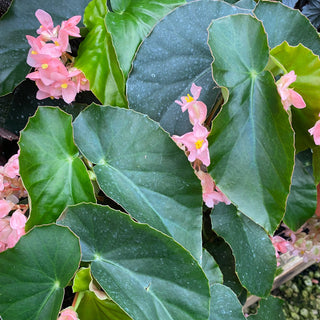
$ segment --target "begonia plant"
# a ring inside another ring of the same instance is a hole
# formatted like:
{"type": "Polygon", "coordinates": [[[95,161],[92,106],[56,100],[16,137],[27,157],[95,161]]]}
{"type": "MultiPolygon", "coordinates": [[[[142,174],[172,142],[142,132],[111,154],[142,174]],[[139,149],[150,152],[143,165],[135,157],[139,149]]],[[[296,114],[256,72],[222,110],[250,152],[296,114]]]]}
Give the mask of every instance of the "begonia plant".
{"type": "Polygon", "coordinates": [[[110,0],[30,1],[14,0],[0,21],[0,60],[0,141],[19,139],[14,151],[2,153],[7,157],[0,164],[0,317],[4,320],[42,319],[77,320],[105,319],[116,320],[199,320],[282,319],[281,300],[270,296],[280,253],[288,252],[320,261],[319,213],[320,197],[320,38],[316,30],[302,13],[279,2],[267,1],[233,0],[110,0]],[[250,294],[261,298],[258,314],[248,316],[242,308],[250,294]]]}

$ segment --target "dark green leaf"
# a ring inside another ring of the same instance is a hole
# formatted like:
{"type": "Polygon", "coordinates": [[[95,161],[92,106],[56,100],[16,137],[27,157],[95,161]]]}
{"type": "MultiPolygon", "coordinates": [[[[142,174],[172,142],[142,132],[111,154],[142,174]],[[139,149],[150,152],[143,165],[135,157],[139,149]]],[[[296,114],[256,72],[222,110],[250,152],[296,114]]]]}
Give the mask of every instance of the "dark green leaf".
{"type": "Polygon", "coordinates": [[[230,246],[235,257],[236,265],[236,271],[243,286],[247,288],[250,293],[259,296],[265,297],[270,293],[272,286],[276,270],[276,261],[274,248],[266,232],[259,226],[240,212],[232,205],[219,204],[212,210],[211,219],[213,229],[219,236],[223,237],[230,246]]]}
{"type": "Polygon", "coordinates": [[[313,148],[313,155],[312,159],[313,163],[313,171],[314,175],[315,185],[318,185],[320,182],[320,146],[316,146],[318,147],[313,148]]]}
{"type": "Polygon", "coordinates": [[[219,284],[214,284],[211,288],[210,316],[208,320],[246,320],[242,312],[242,307],[233,291],[229,287],[219,284]]]}
{"type": "Polygon", "coordinates": [[[317,0],[311,0],[303,7],[302,12],[307,18],[308,18],[315,28],[319,28],[320,26],[320,2],[317,0]]]}
{"type": "Polygon", "coordinates": [[[208,139],[212,166],[209,167],[209,171],[219,187],[236,206],[243,213],[265,228],[268,232],[273,233],[283,217],[285,210],[285,205],[291,182],[294,160],[293,135],[288,116],[281,103],[272,75],[268,72],[263,70],[268,62],[269,53],[267,39],[263,26],[260,21],[248,15],[234,15],[214,20],[209,30],[209,42],[214,58],[214,62],[212,66],[214,78],[220,86],[226,87],[229,91],[229,99],[213,122],[211,134],[208,139]]]}
{"type": "Polygon", "coordinates": [[[171,320],[175,319],[202,320],[208,319],[209,313],[209,290],[208,281],[199,265],[190,254],[170,237],[144,224],[134,222],[129,215],[102,206],[91,204],[81,204],[68,208],[60,223],[69,226],[80,238],[82,253],[82,261],[91,261],[91,272],[93,276],[110,297],[114,301],[135,320],[166,319],[171,320]]]}
{"type": "Polygon", "coordinates": [[[75,139],[77,145],[86,158],[96,165],[94,169],[99,185],[106,195],[110,197],[118,203],[136,219],[141,222],[146,222],[155,228],[172,236],[194,255],[199,260],[201,253],[201,227],[202,223],[201,212],[202,207],[201,186],[186,157],[159,125],[145,116],[131,110],[101,106],[92,105],[78,116],[74,123],[75,139]]]}
{"type": "Polygon", "coordinates": [[[210,254],[204,249],[203,248],[202,261],[202,268],[204,271],[209,281],[209,285],[211,286],[216,283],[222,283],[223,281],[223,276],[218,265],[211,254],[210,254]]]}
{"type": "Polygon", "coordinates": [[[137,48],[140,43],[150,32],[155,24],[162,18],[176,7],[185,3],[185,0],[158,0],[154,1],[144,0],[111,0],[112,12],[109,12],[106,16],[106,26],[111,34],[114,46],[119,60],[120,66],[126,78],[131,67],[131,63],[137,48]]]}
{"type": "Polygon", "coordinates": [[[277,320],[284,320],[286,319],[283,312],[282,307],[283,302],[281,299],[271,296],[269,296],[269,297],[260,301],[260,308],[258,309],[258,313],[255,315],[250,316],[248,319],[253,320],[264,320],[268,319],[277,320]]]}
{"type": "Polygon", "coordinates": [[[268,36],[269,47],[273,48],[286,40],[291,46],[296,46],[300,43],[312,50],[315,54],[320,55],[320,39],[316,30],[310,23],[306,17],[299,11],[290,8],[277,1],[259,1],[254,11],[254,13],[259,20],[261,20],[268,36]]]}
{"type": "Polygon", "coordinates": [[[54,225],[36,227],[27,234],[21,238],[14,248],[10,249],[0,254],[0,314],[4,320],[38,319],[56,320],[63,300],[63,289],[68,283],[73,276],[80,262],[80,250],[79,239],[67,228],[54,225]]]}
{"type": "Polygon", "coordinates": [[[286,214],[285,212],[284,222],[290,229],[294,231],[298,229],[310,218],[314,215],[317,204],[317,192],[312,171],[312,155],[309,149],[301,154],[300,152],[296,157],[294,171],[292,179],[292,183],[290,193],[287,201],[286,214]],[[305,159],[305,154],[310,155],[305,159]]]}
{"type": "Polygon", "coordinates": [[[184,6],[179,7],[157,24],[150,35],[145,39],[137,53],[127,84],[129,107],[146,114],[154,120],[159,122],[164,129],[172,134],[182,135],[192,129],[187,113],[182,113],[179,105],[174,102],[189,93],[192,83],[202,87],[202,92],[199,99],[207,104],[210,113],[220,91],[212,79],[210,64],[211,66],[212,59],[207,42],[207,29],[212,20],[226,15],[249,11],[229,5],[221,1],[202,0],[191,2],[184,6]]]}
{"type": "Polygon", "coordinates": [[[30,118],[29,122],[25,129],[21,132],[21,137],[19,144],[21,152],[19,157],[20,163],[20,173],[24,184],[29,194],[31,201],[31,215],[27,222],[27,229],[30,229],[34,225],[54,222],[68,204],[74,204],[84,201],[95,202],[93,187],[89,179],[88,174],[84,165],[78,156],[79,152],[73,141],[73,132],[71,122],[72,117],[57,108],[51,107],[39,107],[34,117],[30,118]]]}
{"type": "Polygon", "coordinates": [[[41,25],[35,16],[35,12],[39,7],[49,13],[53,18],[55,25],[60,24],[62,20],[68,19],[75,15],[82,15],[89,1],[87,0],[71,0],[67,2],[62,0],[58,0],[53,2],[48,0],[42,0],[40,5],[38,0],[31,0],[27,1],[21,0],[14,0],[8,12],[0,19],[0,28],[2,31],[0,34],[0,96],[11,92],[20,82],[24,80],[30,68],[26,63],[27,54],[30,47],[25,36],[28,35],[37,36],[36,31],[41,25]]]}
{"type": "Polygon", "coordinates": [[[119,64],[115,50],[112,41],[111,36],[106,27],[105,22],[105,17],[107,13],[106,1],[100,0],[92,0],[85,10],[84,22],[89,31],[85,39],[80,45],[78,52],[78,56],[75,63],[76,67],[83,71],[90,83],[90,89],[103,104],[108,104],[121,107],[126,107],[127,103],[125,93],[125,80],[119,64]]]}

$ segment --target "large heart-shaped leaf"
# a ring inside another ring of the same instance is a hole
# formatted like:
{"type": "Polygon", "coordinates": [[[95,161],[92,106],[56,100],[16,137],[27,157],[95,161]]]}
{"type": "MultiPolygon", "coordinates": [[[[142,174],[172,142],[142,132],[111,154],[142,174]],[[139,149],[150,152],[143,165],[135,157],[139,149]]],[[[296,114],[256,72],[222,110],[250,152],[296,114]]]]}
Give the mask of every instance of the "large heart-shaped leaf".
{"type": "Polygon", "coordinates": [[[27,222],[27,229],[30,229],[34,225],[54,222],[68,204],[74,204],[84,201],[95,202],[95,199],[92,185],[85,167],[83,163],[78,156],[79,152],[73,141],[73,133],[71,122],[72,116],[67,114],[59,109],[52,107],[39,107],[34,117],[30,118],[27,126],[21,133],[19,144],[21,152],[19,157],[20,163],[20,173],[24,184],[29,194],[31,201],[31,214],[27,222]]]}
{"type": "Polygon", "coordinates": [[[281,103],[272,75],[267,71],[263,71],[268,62],[269,54],[267,39],[262,23],[249,15],[234,15],[214,20],[209,30],[209,42],[214,58],[214,62],[212,66],[213,75],[218,84],[229,89],[229,99],[213,122],[211,134],[208,139],[212,166],[208,167],[211,174],[221,189],[240,211],[262,226],[271,233],[276,229],[284,214],[286,201],[290,186],[294,160],[293,133],[287,115],[281,103]]]}
{"type": "Polygon", "coordinates": [[[283,41],[287,41],[291,46],[296,46],[300,43],[309,48],[316,54],[320,55],[320,39],[316,29],[311,24],[309,20],[299,11],[290,8],[277,1],[259,1],[259,2],[254,10],[254,13],[258,19],[262,21],[265,29],[268,36],[269,46],[273,48],[278,45],[280,45],[283,41]]]}
{"type": "Polygon", "coordinates": [[[155,228],[172,236],[193,254],[199,260],[201,253],[201,227],[202,223],[201,210],[201,189],[200,184],[184,154],[158,124],[146,117],[131,110],[92,105],[78,115],[74,123],[75,139],[77,145],[86,158],[96,165],[94,171],[101,189],[110,197],[118,203],[140,222],[146,222],[155,228]]]}
{"type": "Polygon", "coordinates": [[[213,229],[219,236],[223,237],[230,246],[235,257],[236,271],[241,282],[248,290],[252,294],[265,297],[269,294],[272,287],[276,269],[276,261],[274,248],[266,232],[258,225],[244,215],[231,205],[219,204],[212,210],[211,219],[213,229]]]}
{"type": "Polygon", "coordinates": [[[106,15],[106,24],[108,29],[112,36],[113,43],[115,47],[121,68],[126,77],[131,67],[131,63],[137,48],[140,43],[148,34],[156,23],[173,9],[178,6],[185,3],[185,0],[158,0],[154,1],[144,0],[110,0],[112,11],[106,15]]]}
{"type": "Polygon", "coordinates": [[[107,207],[91,204],[81,204],[68,208],[60,223],[69,226],[80,238],[82,253],[82,260],[91,262],[91,271],[93,276],[110,297],[127,313],[135,320],[164,319],[172,320],[176,319],[201,320],[208,319],[209,313],[209,290],[208,281],[199,265],[189,253],[171,238],[145,224],[137,223],[132,220],[129,215],[111,209],[107,207]]]}
{"type": "Polygon", "coordinates": [[[314,215],[317,204],[317,192],[312,171],[312,156],[310,150],[300,153],[296,156],[291,188],[287,203],[286,211],[284,219],[284,223],[292,230],[296,230],[300,228],[303,223],[314,215]]]}
{"type": "Polygon", "coordinates": [[[238,8],[221,1],[201,0],[199,1],[191,2],[184,6],[179,7],[157,24],[150,35],[141,45],[134,61],[132,70],[127,83],[127,88],[129,107],[148,115],[154,120],[159,122],[164,129],[172,134],[180,135],[192,130],[187,113],[182,113],[180,107],[174,101],[179,100],[181,96],[185,96],[189,93],[192,83],[202,87],[200,100],[207,104],[210,112],[220,91],[212,79],[210,64],[211,66],[212,59],[207,42],[207,29],[212,20],[227,15],[249,11],[238,8]]]}
{"type": "Polygon", "coordinates": [[[15,247],[0,254],[0,314],[3,320],[39,319],[56,320],[62,303],[65,288],[78,267],[80,260],[80,248],[79,239],[67,228],[55,225],[48,225],[35,228],[19,240],[15,247]]]}
{"type": "Polygon", "coordinates": [[[210,309],[210,315],[209,320],[246,320],[242,312],[242,307],[233,291],[229,287],[219,284],[214,284],[210,289],[211,294],[210,309]]]}
{"type": "Polygon", "coordinates": [[[107,10],[106,1],[100,0],[94,0],[90,2],[85,11],[84,18],[84,24],[88,27],[89,31],[84,40],[80,45],[78,52],[78,56],[75,63],[76,67],[83,71],[90,83],[90,89],[102,103],[122,107],[127,106],[125,91],[125,80],[119,64],[115,50],[112,41],[111,36],[106,27],[105,20],[107,10]]]}
{"type": "Polygon", "coordinates": [[[8,12],[0,19],[0,28],[2,31],[0,34],[0,96],[11,92],[20,82],[24,80],[30,68],[26,63],[27,54],[30,47],[25,36],[28,35],[37,36],[36,31],[40,25],[34,14],[36,10],[40,8],[48,12],[53,18],[55,25],[60,24],[62,20],[66,20],[75,15],[82,15],[89,1],[87,0],[71,0],[67,2],[60,0],[54,2],[47,0],[42,0],[40,5],[38,0],[23,1],[25,0],[14,0],[8,12]]]}
{"type": "Polygon", "coordinates": [[[289,46],[287,42],[284,42],[270,51],[273,61],[284,68],[286,72],[293,70],[297,76],[296,80],[292,85],[297,92],[301,94],[306,104],[306,108],[302,109],[297,109],[291,106],[293,127],[296,133],[295,140],[295,144],[298,151],[305,150],[306,148],[315,146],[313,138],[308,131],[315,123],[319,118],[320,108],[319,104],[320,98],[320,61],[319,56],[316,55],[309,49],[300,44],[294,47],[289,46]]]}

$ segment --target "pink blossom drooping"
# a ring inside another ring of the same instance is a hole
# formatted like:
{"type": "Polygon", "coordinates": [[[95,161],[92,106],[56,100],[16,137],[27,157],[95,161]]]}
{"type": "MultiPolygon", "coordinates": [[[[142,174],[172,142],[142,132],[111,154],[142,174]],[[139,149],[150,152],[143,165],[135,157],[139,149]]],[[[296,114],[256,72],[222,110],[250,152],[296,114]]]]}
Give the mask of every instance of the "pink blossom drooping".
{"type": "Polygon", "coordinates": [[[38,9],[35,14],[41,24],[40,28],[36,32],[40,35],[36,38],[28,35],[26,36],[31,48],[28,53],[27,62],[30,66],[36,69],[25,77],[35,81],[39,90],[36,95],[37,99],[44,99],[49,97],[58,99],[63,98],[65,102],[70,103],[75,100],[76,95],[81,91],[89,90],[89,82],[81,71],[73,67],[74,59],[68,52],[70,51],[69,36],[80,37],[80,29],[76,26],[81,19],[81,16],[75,16],[66,21],[62,22],[61,26],[54,27],[51,16],[43,10],[38,9]]]}
{"type": "MultiPolygon", "coordinates": [[[[316,145],[320,145],[320,120],[318,120],[313,127],[308,130],[311,136],[312,135],[313,135],[314,141],[316,145]]],[[[320,114],[319,112],[319,116],[320,118],[320,114]]]]}
{"type": "Polygon", "coordinates": [[[72,307],[65,309],[61,311],[59,318],[56,320],[79,320],[77,313],[74,311],[72,307]]]}
{"type": "Polygon", "coordinates": [[[277,82],[277,89],[279,94],[281,98],[281,101],[285,110],[289,110],[287,109],[292,105],[297,108],[301,109],[306,107],[306,105],[301,95],[297,93],[297,92],[290,88],[288,88],[290,84],[291,84],[296,81],[296,76],[294,71],[290,71],[290,72],[281,77],[277,82]]]}
{"type": "Polygon", "coordinates": [[[209,166],[210,162],[210,157],[208,148],[208,144],[207,137],[209,133],[207,129],[198,122],[196,122],[193,127],[193,131],[187,133],[182,136],[177,136],[175,135],[171,138],[178,144],[183,144],[187,149],[189,153],[188,158],[189,162],[193,162],[197,159],[201,160],[204,165],[209,166]]]}
{"type": "Polygon", "coordinates": [[[192,124],[194,124],[198,122],[202,124],[205,120],[207,115],[207,109],[206,105],[202,102],[196,100],[199,98],[202,87],[198,86],[197,86],[193,83],[190,90],[192,97],[189,93],[187,96],[183,96],[181,97],[181,101],[177,100],[175,102],[181,106],[182,113],[188,110],[189,115],[189,119],[192,124]]]}

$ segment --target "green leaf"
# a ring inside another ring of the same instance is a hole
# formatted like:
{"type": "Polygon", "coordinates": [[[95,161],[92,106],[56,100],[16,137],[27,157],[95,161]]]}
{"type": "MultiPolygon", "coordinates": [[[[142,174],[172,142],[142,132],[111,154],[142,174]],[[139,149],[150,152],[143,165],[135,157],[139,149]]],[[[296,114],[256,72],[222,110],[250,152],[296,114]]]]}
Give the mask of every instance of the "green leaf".
{"type": "Polygon", "coordinates": [[[88,27],[89,31],[84,40],[80,45],[78,52],[78,56],[74,66],[83,71],[90,84],[90,89],[103,104],[108,104],[121,107],[127,107],[125,91],[125,80],[119,64],[115,50],[112,41],[111,36],[106,27],[105,23],[105,19],[107,12],[106,1],[100,0],[92,0],[86,8],[84,16],[84,24],[88,27]]]}
{"type": "Polygon", "coordinates": [[[300,43],[309,48],[316,54],[320,55],[320,39],[316,29],[312,26],[310,22],[300,11],[289,8],[278,1],[259,1],[254,11],[255,16],[262,22],[268,37],[269,46],[272,48],[280,44],[284,41],[286,41],[292,46],[296,46],[300,43]]]}
{"type": "Polygon", "coordinates": [[[170,237],[144,224],[134,222],[129,215],[111,209],[107,207],[91,204],[81,204],[68,208],[60,223],[68,226],[81,238],[82,260],[91,262],[91,272],[93,276],[110,297],[114,301],[135,320],[164,319],[198,319],[208,319],[209,301],[209,290],[208,281],[199,265],[190,254],[170,237]]]}
{"type": "Polygon", "coordinates": [[[211,288],[210,316],[208,320],[246,320],[242,312],[242,307],[233,291],[229,287],[219,284],[214,284],[211,288]]]}
{"type": "Polygon", "coordinates": [[[253,0],[240,0],[233,4],[238,7],[247,9],[252,10],[255,8],[256,4],[257,3],[253,0]]]}
{"type": "Polygon", "coordinates": [[[227,15],[248,11],[230,5],[221,1],[201,0],[192,2],[178,8],[168,15],[157,24],[150,35],[142,43],[136,55],[131,73],[127,82],[127,91],[130,108],[146,114],[154,120],[159,122],[164,129],[172,134],[181,135],[192,130],[187,112],[182,113],[179,105],[174,102],[189,93],[192,83],[202,87],[202,91],[199,99],[207,105],[209,114],[218,97],[220,90],[212,80],[211,67],[212,58],[207,42],[207,29],[212,20],[227,15]]]}
{"type": "Polygon", "coordinates": [[[211,134],[208,139],[212,166],[209,167],[209,171],[219,187],[236,206],[243,213],[262,226],[271,234],[276,229],[284,214],[286,201],[290,186],[294,160],[293,134],[288,117],[281,103],[272,75],[267,71],[263,71],[268,62],[269,53],[267,39],[263,26],[260,21],[248,15],[234,15],[214,20],[209,30],[209,42],[214,58],[214,62],[212,66],[213,76],[219,85],[225,87],[229,90],[229,99],[213,122],[211,134]]]}
{"type": "Polygon", "coordinates": [[[320,96],[320,61],[319,56],[316,55],[309,49],[300,44],[295,47],[289,46],[287,42],[285,42],[271,50],[272,60],[284,67],[287,72],[293,70],[297,76],[296,81],[291,86],[296,91],[301,94],[306,104],[306,108],[302,109],[291,107],[293,127],[295,131],[295,141],[296,149],[299,151],[305,150],[306,148],[315,146],[313,138],[308,131],[316,122],[319,118],[320,108],[319,104],[320,96]]]}
{"type": "Polygon", "coordinates": [[[113,42],[119,61],[122,70],[126,78],[130,70],[133,57],[138,46],[141,42],[150,32],[156,23],[176,7],[185,3],[185,0],[159,0],[155,1],[143,0],[111,0],[112,11],[108,12],[106,16],[106,24],[107,28],[111,34],[113,42]]]}
{"type": "Polygon", "coordinates": [[[213,229],[219,236],[223,237],[230,246],[235,257],[236,267],[236,271],[243,286],[247,288],[250,293],[257,296],[266,297],[271,291],[276,270],[276,261],[274,248],[266,232],[259,226],[240,212],[232,205],[220,204],[214,207],[211,216],[211,220],[213,229]]]}
{"type": "Polygon", "coordinates": [[[52,107],[39,107],[35,115],[29,119],[29,123],[21,133],[19,144],[21,152],[19,157],[20,163],[20,173],[24,184],[29,194],[31,201],[31,214],[27,222],[27,229],[30,229],[34,225],[54,222],[68,204],[73,204],[85,201],[90,202],[95,202],[93,187],[90,181],[85,166],[78,156],[79,152],[73,141],[73,135],[71,121],[72,117],[59,109],[52,107]]]}
{"type": "Polygon", "coordinates": [[[281,299],[271,296],[269,296],[269,297],[260,301],[260,306],[256,315],[252,315],[247,319],[254,320],[263,320],[267,319],[280,320],[284,320],[286,319],[283,312],[282,306],[283,302],[281,299]]]}
{"type": "Polygon", "coordinates": [[[100,320],[126,320],[131,319],[120,307],[111,300],[107,298],[103,300],[99,299],[94,292],[89,291],[89,283],[93,280],[90,273],[90,268],[81,268],[76,274],[74,278],[72,288],[73,292],[80,292],[77,301],[81,301],[80,302],[76,309],[78,316],[81,320],[93,320],[91,319],[100,320]]]}
{"type": "Polygon", "coordinates": [[[203,270],[205,273],[209,281],[209,286],[211,286],[216,283],[222,283],[223,281],[223,275],[218,265],[214,259],[211,254],[209,254],[204,248],[203,250],[202,259],[202,263],[201,263],[203,270]]]}
{"type": "Polygon", "coordinates": [[[92,105],[78,116],[74,123],[75,137],[76,144],[87,159],[96,165],[94,169],[100,188],[110,197],[118,203],[136,219],[141,222],[145,222],[165,233],[172,236],[194,255],[198,260],[201,254],[202,196],[201,186],[190,165],[184,153],[179,149],[168,135],[159,125],[145,116],[131,110],[101,106],[92,105]]]}
{"type": "Polygon", "coordinates": [[[116,304],[111,300],[108,299],[104,300],[99,300],[93,292],[85,291],[80,303],[77,309],[77,313],[79,317],[79,319],[84,320],[128,320],[132,319],[116,304]]]}
{"type": "Polygon", "coordinates": [[[300,153],[296,157],[295,164],[290,193],[287,201],[286,214],[285,212],[284,223],[292,230],[297,230],[310,218],[314,215],[317,204],[317,192],[312,171],[312,156],[310,150],[300,153]]]}
{"type": "MultiPolygon", "coordinates": [[[[21,0],[14,0],[9,10],[0,20],[0,29],[6,31],[0,33],[0,96],[11,92],[25,77],[30,69],[26,62],[27,55],[30,47],[25,36],[28,35],[37,36],[36,31],[41,25],[35,16],[35,12],[39,7],[39,0],[33,0],[27,1],[21,0]]],[[[55,25],[60,24],[62,20],[66,20],[75,15],[82,15],[85,8],[89,1],[87,0],[71,0],[67,2],[59,0],[53,2],[48,0],[41,0],[41,8],[47,12],[52,16],[55,25]]]]}
{"type": "Polygon", "coordinates": [[[64,292],[63,288],[65,287],[73,276],[80,262],[80,250],[79,239],[67,228],[54,225],[36,227],[21,238],[15,247],[4,252],[0,253],[0,315],[4,320],[41,319],[56,320],[62,303],[64,292]]]}
{"type": "Polygon", "coordinates": [[[313,148],[313,155],[312,159],[313,165],[313,171],[314,175],[315,185],[318,185],[320,182],[320,146],[316,146],[318,147],[313,148]]]}

